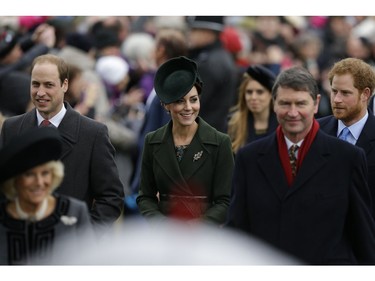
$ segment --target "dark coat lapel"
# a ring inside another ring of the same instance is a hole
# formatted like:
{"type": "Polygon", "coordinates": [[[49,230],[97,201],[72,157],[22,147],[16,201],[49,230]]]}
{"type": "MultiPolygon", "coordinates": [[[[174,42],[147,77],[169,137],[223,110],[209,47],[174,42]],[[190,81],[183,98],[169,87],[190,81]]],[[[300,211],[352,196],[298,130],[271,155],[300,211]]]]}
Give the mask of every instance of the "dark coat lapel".
{"type": "MultiPolygon", "coordinates": [[[[77,143],[79,131],[80,123],[81,122],[79,113],[76,112],[68,103],[64,103],[67,111],[58,128],[58,130],[62,138],[63,146],[62,150],[63,150],[61,158],[63,159],[65,155],[67,155],[72,149],[75,143],[77,143]]],[[[36,113],[36,109],[34,108],[25,114],[20,127],[19,128],[19,133],[26,130],[34,128],[38,126],[37,121],[36,113]]]]}
{"type": "Polygon", "coordinates": [[[206,148],[200,137],[204,136],[204,129],[202,129],[203,124],[199,126],[198,132],[193,139],[186,152],[180,164],[180,168],[183,175],[186,180],[189,180],[203,164],[204,164],[210,153],[206,148]]]}
{"type": "Polygon", "coordinates": [[[71,143],[77,143],[79,134],[79,130],[81,125],[80,115],[68,104],[64,103],[67,110],[66,113],[59,126],[59,129],[60,133],[64,139],[71,143]]]}
{"type": "Polygon", "coordinates": [[[171,150],[174,146],[171,130],[172,122],[170,121],[167,126],[164,126],[164,130],[158,132],[154,139],[149,144],[155,144],[159,143],[160,145],[156,149],[154,153],[155,160],[174,183],[179,186],[182,185],[186,185],[186,183],[179,168],[179,164],[176,157],[175,153],[171,153],[171,150]]]}
{"type": "Polygon", "coordinates": [[[338,122],[336,118],[332,115],[330,115],[330,116],[322,118],[323,119],[318,120],[320,124],[322,130],[328,134],[332,136],[338,137],[337,136],[338,122]]]}
{"type": "Polygon", "coordinates": [[[58,128],[58,130],[62,138],[62,154],[61,159],[64,159],[66,155],[68,155],[73,148],[76,143],[77,143],[79,131],[80,123],[81,122],[79,113],[76,112],[68,103],[64,102],[64,104],[67,110],[65,115],[62,120],[58,128]]]}
{"type": "Polygon", "coordinates": [[[155,150],[154,155],[156,161],[173,182],[177,185],[183,188],[188,192],[191,190],[187,182],[200,168],[206,161],[209,158],[210,152],[209,148],[205,144],[215,145],[213,147],[217,148],[218,142],[216,135],[209,133],[210,130],[206,130],[208,124],[199,117],[198,116],[197,121],[199,125],[198,130],[182,159],[181,163],[178,163],[175,153],[171,153],[171,148],[174,147],[173,139],[171,131],[172,121],[171,121],[165,126],[163,130],[160,130],[150,143],[159,144],[161,145],[155,150]],[[194,157],[198,159],[194,162],[194,157]],[[202,152],[201,156],[198,155],[202,152]]]}
{"type": "Polygon", "coordinates": [[[323,132],[319,131],[314,142],[311,146],[309,151],[299,171],[298,172],[294,182],[291,187],[288,186],[278,153],[275,134],[271,134],[274,137],[268,138],[269,142],[261,148],[258,154],[258,161],[260,168],[269,182],[272,188],[279,198],[281,200],[285,200],[304,185],[314,174],[324,166],[327,160],[326,156],[330,154],[328,148],[324,145],[323,132]]]}
{"type": "Polygon", "coordinates": [[[16,133],[19,134],[23,131],[37,127],[38,125],[37,123],[36,110],[34,107],[33,109],[25,114],[18,132],[16,133]]]}
{"type": "Polygon", "coordinates": [[[367,155],[368,155],[375,145],[375,116],[373,116],[369,111],[369,115],[367,120],[364,126],[356,145],[364,149],[366,154],[367,155]]]}
{"type": "Polygon", "coordinates": [[[283,198],[285,193],[289,188],[287,183],[285,174],[281,164],[277,147],[276,136],[274,132],[270,137],[267,138],[268,142],[261,149],[258,153],[258,162],[260,169],[264,175],[264,176],[269,182],[272,188],[281,201],[283,198]]]}
{"type": "Polygon", "coordinates": [[[324,166],[327,161],[327,157],[330,153],[328,147],[325,145],[323,132],[319,131],[316,136],[316,138],[312,144],[297,174],[294,182],[286,195],[287,198],[299,189],[302,188],[305,183],[310,180],[311,177],[324,166]]]}
{"type": "Polygon", "coordinates": [[[175,154],[174,153],[170,153],[171,148],[174,147],[173,141],[171,137],[169,137],[166,143],[169,145],[163,145],[155,152],[155,156],[157,161],[164,170],[165,172],[171,179],[177,185],[185,184],[185,181],[179,168],[179,165],[175,154]]]}

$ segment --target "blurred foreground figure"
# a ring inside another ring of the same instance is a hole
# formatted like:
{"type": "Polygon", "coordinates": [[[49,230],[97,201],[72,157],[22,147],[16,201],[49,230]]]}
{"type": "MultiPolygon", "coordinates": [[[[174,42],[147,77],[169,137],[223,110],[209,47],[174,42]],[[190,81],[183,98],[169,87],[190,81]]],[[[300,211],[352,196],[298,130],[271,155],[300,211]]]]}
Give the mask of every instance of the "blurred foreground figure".
{"type": "Polygon", "coordinates": [[[90,244],[82,237],[83,244],[73,249],[69,241],[65,247],[62,239],[61,247],[65,254],[61,253],[47,261],[47,264],[64,265],[195,265],[199,266],[212,265],[295,265],[301,262],[292,258],[254,238],[245,236],[227,229],[219,229],[211,225],[201,224],[192,226],[179,221],[166,220],[162,222],[156,227],[151,227],[150,225],[136,219],[128,219],[113,233],[106,232],[98,242],[90,244]]]}
{"type": "Polygon", "coordinates": [[[41,128],[31,130],[15,138],[0,151],[0,187],[7,199],[0,202],[0,264],[40,264],[37,260],[48,256],[53,253],[56,241],[63,237],[69,237],[69,243],[84,233],[86,239],[91,227],[89,212],[85,202],[53,192],[58,188],[64,176],[64,168],[62,163],[59,159],[61,155],[62,145],[58,131],[52,128],[41,128]]]}

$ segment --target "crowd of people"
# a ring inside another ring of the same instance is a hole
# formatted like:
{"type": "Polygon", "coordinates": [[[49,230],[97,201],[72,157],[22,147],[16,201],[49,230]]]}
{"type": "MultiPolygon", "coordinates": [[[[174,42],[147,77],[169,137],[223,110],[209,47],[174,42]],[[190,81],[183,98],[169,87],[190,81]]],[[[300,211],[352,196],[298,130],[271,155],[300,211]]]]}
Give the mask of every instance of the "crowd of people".
{"type": "Polygon", "coordinates": [[[368,16],[178,16],[133,17],[129,16],[76,17],[72,16],[16,16],[0,18],[0,215],[0,239],[7,245],[0,253],[0,264],[32,264],[46,262],[59,237],[86,235],[95,241],[106,231],[111,231],[129,219],[144,220],[152,225],[167,221],[185,221],[191,226],[210,225],[220,232],[223,228],[253,236],[305,264],[375,264],[375,180],[373,174],[375,160],[373,127],[375,123],[373,98],[375,87],[375,18],[368,16]]]}

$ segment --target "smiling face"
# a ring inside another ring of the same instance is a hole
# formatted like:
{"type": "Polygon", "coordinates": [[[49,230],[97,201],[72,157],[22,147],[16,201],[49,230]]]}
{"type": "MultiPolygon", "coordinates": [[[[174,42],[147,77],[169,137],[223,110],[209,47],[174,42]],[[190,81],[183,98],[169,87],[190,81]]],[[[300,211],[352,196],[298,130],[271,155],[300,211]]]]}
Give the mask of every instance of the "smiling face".
{"type": "Polygon", "coordinates": [[[56,115],[61,109],[63,105],[64,98],[64,94],[68,88],[68,82],[67,78],[61,85],[58,69],[56,65],[48,62],[44,62],[35,65],[32,71],[31,76],[31,99],[34,105],[45,119],[49,119],[56,115]]]}
{"type": "Polygon", "coordinates": [[[307,135],[311,128],[313,123],[315,113],[317,113],[320,97],[320,95],[317,96],[317,101],[314,101],[308,91],[301,91],[290,89],[292,88],[278,87],[277,94],[274,103],[274,111],[286,137],[291,141],[296,143],[301,140],[307,135]]]}
{"type": "Polygon", "coordinates": [[[164,105],[165,109],[170,112],[172,120],[174,125],[184,127],[192,125],[197,117],[199,113],[200,107],[200,102],[197,89],[194,86],[184,97],[172,103],[164,105]]]}
{"type": "Polygon", "coordinates": [[[37,209],[46,197],[50,194],[52,186],[53,178],[53,169],[46,163],[35,167],[19,175],[15,179],[15,185],[18,198],[21,205],[23,209],[28,210],[33,210],[37,209]]]}

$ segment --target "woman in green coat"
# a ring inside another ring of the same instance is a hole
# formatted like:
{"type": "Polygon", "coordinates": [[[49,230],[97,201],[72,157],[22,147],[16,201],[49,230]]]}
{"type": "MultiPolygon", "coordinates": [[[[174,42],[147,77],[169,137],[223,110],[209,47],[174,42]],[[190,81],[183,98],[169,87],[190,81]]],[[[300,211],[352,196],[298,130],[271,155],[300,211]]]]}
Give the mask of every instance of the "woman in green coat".
{"type": "Polygon", "coordinates": [[[198,116],[200,108],[200,96],[203,84],[199,77],[196,63],[185,57],[179,57],[168,60],[158,70],[155,77],[155,90],[164,108],[171,116],[171,122],[146,136],[142,159],[140,189],[137,202],[140,211],[143,216],[150,219],[159,219],[172,218],[186,220],[203,221],[221,224],[225,222],[228,207],[230,200],[232,173],[234,165],[234,160],[229,136],[218,131],[211,126],[198,116]]]}

